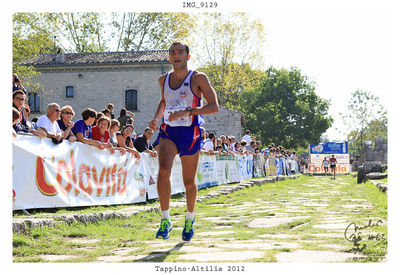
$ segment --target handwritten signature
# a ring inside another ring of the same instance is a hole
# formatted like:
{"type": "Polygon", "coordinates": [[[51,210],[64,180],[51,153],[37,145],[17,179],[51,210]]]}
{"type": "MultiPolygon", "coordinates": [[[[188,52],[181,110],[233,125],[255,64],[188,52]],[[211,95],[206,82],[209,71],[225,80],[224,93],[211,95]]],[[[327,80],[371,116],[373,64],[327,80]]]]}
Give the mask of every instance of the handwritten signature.
{"type": "Polygon", "coordinates": [[[377,246],[381,244],[386,242],[386,235],[383,233],[372,234],[368,234],[364,236],[362,231],[361,230],[368,228],[377,227],[383,224],[383,220],[379,220],[374,223],[370,219],[367,225],[360,226],[353,222],[348,225],[345,230],[344,235],[347,241],[352,242],[355,247],[349,251],[356,252],[361,252],[366,248],[366,244],[361,244],[361,241],[366,240],[374,240],[378,241],[378,243],[374,245],[377,246]]]}

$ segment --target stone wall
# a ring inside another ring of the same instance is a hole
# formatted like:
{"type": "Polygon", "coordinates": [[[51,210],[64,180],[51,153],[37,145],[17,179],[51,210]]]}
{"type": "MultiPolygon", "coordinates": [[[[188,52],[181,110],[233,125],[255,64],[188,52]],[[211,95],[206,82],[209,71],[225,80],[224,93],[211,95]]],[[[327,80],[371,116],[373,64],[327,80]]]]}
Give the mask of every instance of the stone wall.
{"type": "Polygon", "coordinates": [[[371,141],[367,141],[364,143],[364,147],[361,153],[360,158],[358,165],[362,165],[364,162],[371,161],[378,161],[382,163],[383,164],[387,164],[387,143],[382,139],[375,139],[375,146],[373,147],[371,141]]]}
{"type": "MultiPolygon", "coordinates": [[[[46,114],[47,105],[52,102],[58,103],[61,107],[65,105],[69,105],[73,107],[75,114],[74,121],[81,119],[81,112],[88,107],[100,111],[106,107],[109,102],[114,104],[114,112],[116,119],[119,115],[121,108],[125,107],[125,91],[131,89],[138,90],[138,110],[132,112],[136,114],[134,126],[137,134],[142,134],[144,130],[148,125],[148,121],[153,118],[155,112],[160,98],[160,89],[158,83],[158,77],[170,69],[168,66],[156,64],[154,65],[147,65],[140,67],[109,66],[95,67],[72,67],[42,68],[41,73],[35,80],[40,83],[41,101],[41,113],[32,113],[30,118],[46,114]],[[73,86],[75,91],[75,98],[66,98],[66,86],[73,86]]],[[[219,135],[223,134],[230,135],[241,136],[241,113],[223,108],[220,108],[220,113],[205,116],[205,122],[204,126],[208,132],[212,131],[219,135]]],[[[158,134],[157,130],[154,137],[158,134]]]]}
{"type": "Polygon", "coordinates": [[[203,126],[207,132],[214,132],[216,135],[218,137],[223,134],[228,136],[233,135],[237,138],[242,137],[242,126],[241,119],[242,113],[235,111],[222,107],[220,107],[218,114],[212,114],[204,116],[205,122],[203,126]]]}

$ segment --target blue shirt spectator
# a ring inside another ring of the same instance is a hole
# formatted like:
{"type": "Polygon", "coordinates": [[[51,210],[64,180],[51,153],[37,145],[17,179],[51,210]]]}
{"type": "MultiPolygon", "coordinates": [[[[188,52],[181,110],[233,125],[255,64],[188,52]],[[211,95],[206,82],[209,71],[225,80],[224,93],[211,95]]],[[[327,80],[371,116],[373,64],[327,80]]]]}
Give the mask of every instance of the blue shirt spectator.
{"type": "Polygon", "coordinates": [[[92,135],[91,134],[91,124],[87,125],[83,119],[79,120],[74,123],[74,128],[73,126],[72,131],[76,136],[77,134],[78,133],[82,133],[83,137],[89,139],[91,139],[92,135]]]}

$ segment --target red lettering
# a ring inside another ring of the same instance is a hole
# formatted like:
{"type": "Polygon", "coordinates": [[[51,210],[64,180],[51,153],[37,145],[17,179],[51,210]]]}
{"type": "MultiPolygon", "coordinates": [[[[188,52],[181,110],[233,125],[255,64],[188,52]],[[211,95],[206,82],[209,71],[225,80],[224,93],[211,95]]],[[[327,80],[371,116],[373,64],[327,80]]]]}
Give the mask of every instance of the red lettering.
{"type": "Polygon", "coordinates": [[[65,195],[67,195],[71,189],[72,188],[71,179],[71,173],[69,168],[64,160],[62,160],[58,162],[57,169],[57,174],[56,179],[61,192],[65,195]],[[62,174],[62,170],[65,170],[66,176],[66,180],[67,184],[64,188],[62,184],[63,178],[61,174],[62,174]]]}
{"type": "Polygon", "coordinates": [[[36,166],[36,184],[41,193],[48,196],[52,196],[57,194],[58,192],[54,185],[48,183],[45,176],[44,166],[44,162],[43,158],[39,157],[37,157],[36,166]]]}
{"type": "Polygon", "coordinates": [[[127,193],[126,185],[127,171],[124,169],[120,168],[119,170],[118,168],[118,176],[117,174],[118,179],[117,192],[121,195],[125,193],[127,193]],[[121,180],[121,177],[124,176],[123,180],[121,180]],[[122,182],[122,187],[121,185],[122,182]]]}
{"type": "Polygon", "coordinates": [[[110,182],[110,174],[111,168],[107,168],[106,179],[106,186],[107,184],[106,194],[104,195],[109,196],[110,190],[111,189],[110,182]]]}
{"type": "Polygon", "coordinates": [[[103,188],[103,183],[102,185],[104,178],[105,174],[107,170],[104,166],[103,168],[100,177],[99,181],[97,175],[97,171],[94,165],[92,168],[92,175],[97,191],[97,193],[96,193],[98,197],[101,195],[103,188]]]}
{"type": "Polygon", "coordinates": [[[72,181],[75,187],[75,188],[74,192],[76,196],[80,193],[79,189],[77,185],[77,181],[75,165],[74,160],[74,152],[72,149],[70,153],[70,158],[72,173],[72,181]]]}
{"type": "Polygon", "coordinates": [[[112,192],[111,190],[112,195],[114,195],[116,191],[116,174],[117,170],[116,168],[116,164],[114,164],[112,168],[107,168],[106,180],[107,188],[106,192],[106,196],[109,196],[111,188],[112,186],[112,192]],[[111,178],[111,185],[110,182],[110,176],[111,178]]]}
{"type": "Polygon", "coordinates": [[[80,189],[90,195],[92,192],[92,188],[90,178],[90,167],[82,163],[79,168],[79,185],[80,189]],[[87,182],[87,186],[84,186],[83,181],[83,173],[86,173],[87,182]]]}
{"type": "Polygon", "coordinates": [[[115,195],[117,185],[116,180],[117,165],[115,163],[114,165],[111,172],[112,182],[112,195],[115,195]]]}

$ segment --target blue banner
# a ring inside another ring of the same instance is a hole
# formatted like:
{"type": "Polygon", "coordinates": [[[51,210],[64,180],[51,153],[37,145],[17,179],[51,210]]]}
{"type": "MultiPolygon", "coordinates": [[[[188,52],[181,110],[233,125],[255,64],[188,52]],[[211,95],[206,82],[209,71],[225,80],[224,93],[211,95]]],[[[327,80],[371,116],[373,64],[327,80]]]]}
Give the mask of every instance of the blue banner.
{"type": "Polygon", "coordinates": [[[311,144],[310,147],[310,154],[348,154],[348,142],[346,141],[344,142],[329,142],[323,143],[316,145],[311,144]]]}

